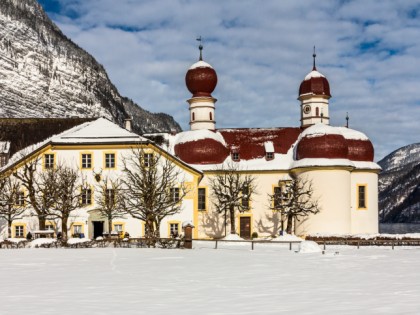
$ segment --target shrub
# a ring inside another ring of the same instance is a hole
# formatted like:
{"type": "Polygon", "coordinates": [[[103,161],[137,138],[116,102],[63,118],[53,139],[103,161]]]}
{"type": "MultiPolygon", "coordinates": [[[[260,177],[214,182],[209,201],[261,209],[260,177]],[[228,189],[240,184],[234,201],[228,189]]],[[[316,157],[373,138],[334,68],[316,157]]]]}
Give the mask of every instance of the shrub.
{"type": "Polygon", "coordinates": [[[253,238],[251,239],[258,238],[258,233],[257,232],[253,232],[251,236],[253,238]]]}

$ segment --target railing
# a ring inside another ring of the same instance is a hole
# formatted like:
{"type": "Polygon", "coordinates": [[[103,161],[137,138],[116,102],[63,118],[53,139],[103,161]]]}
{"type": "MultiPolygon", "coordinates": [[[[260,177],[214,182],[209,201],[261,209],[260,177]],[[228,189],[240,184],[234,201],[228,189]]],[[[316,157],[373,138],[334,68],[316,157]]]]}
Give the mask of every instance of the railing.
{"type": "Polygon", "coordinates": [[[255,246],[255,244],[288,244],[289,246],[289,250],[292,250],[293,246],[293,244],[298,244],[302,242],[300,241],[282,241],[262,240],[220,240],[216,239],[212,240],[208,239],[193,239],[193,241],[208,242],[215,242],[215,248],[213,249],[218,249],[218,244],[221,243],[250,243],[251,247],[251,250],[254,250],[255,246]]]}
{"type": "Polygon", "coordinates": [[[313,240],[322,246],[325,251],[327,245],[344,245],[357,246],[357,250],[362,246],[391,246],[392,250],[396,246],[420,246],[420,239],[403,239],[405,240],[397,239],[391,239],[387,240],[313,240]]]}

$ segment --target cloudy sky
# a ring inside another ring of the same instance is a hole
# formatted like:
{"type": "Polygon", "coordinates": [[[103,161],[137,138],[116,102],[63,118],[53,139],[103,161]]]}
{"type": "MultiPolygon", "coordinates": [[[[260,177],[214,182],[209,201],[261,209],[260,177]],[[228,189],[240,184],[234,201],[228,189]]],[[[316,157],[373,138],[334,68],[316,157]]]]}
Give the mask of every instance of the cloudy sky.
{"type": "Polygon", "coordinates": [[[318,70],[328,77],[331,89],[330,111],[331,125],[344,125],[347,111],[350,117],[350,127],[364,132],[374,141],[376,161],[399,147],[420,141],[420,0],[347,1],[343,0],[288,0],[242,1],[184,0],[39,0],[48,14],[67,36],[94,56],[105,68],[122,95],[131,98],[144,108],[153,112],[163,112],[173,115],[185,131],[189,128],[187,99],[191,96],[185,86],[185,74],[189,66],[198,60],[197,35],[204,38],[204,60],[210,63],[217,71],[219,82],[213,96],[218,99],[216,115],[217,127],[282,127],[299,125],[300,109],[297,99],[299,85],[312,66],[312,48],[316,46],[318,70]]]}

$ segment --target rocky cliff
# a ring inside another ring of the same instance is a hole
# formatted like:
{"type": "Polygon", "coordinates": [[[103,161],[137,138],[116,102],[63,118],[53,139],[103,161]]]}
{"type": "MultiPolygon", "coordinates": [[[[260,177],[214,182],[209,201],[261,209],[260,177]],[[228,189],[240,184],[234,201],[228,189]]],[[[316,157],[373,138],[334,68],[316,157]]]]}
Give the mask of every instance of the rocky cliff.
{"type": "Polygon", "coordinates": [[[132,116],[134,128],[137,133],[170,131],[172,129],[179,131],[180,127],[171,116],[164,114],[155,114],[144,110],[127,98],[121,96],[116,88],[110,81],[104,68],[90,55],[66,37],[48,17],[36,0],[0,0],[0,117],[13,117],[17,118],[28,117],[98,117],[103,116],[121,124],[126,117],[132,116]]]}
{"type": "Polygon", "coordinates": [[[381,222],[420,222],[420,142],[400,148],[388,155],[378,163],[383,169],[379,176],[379,205],[380,213],[379,215],[381,222]]]}

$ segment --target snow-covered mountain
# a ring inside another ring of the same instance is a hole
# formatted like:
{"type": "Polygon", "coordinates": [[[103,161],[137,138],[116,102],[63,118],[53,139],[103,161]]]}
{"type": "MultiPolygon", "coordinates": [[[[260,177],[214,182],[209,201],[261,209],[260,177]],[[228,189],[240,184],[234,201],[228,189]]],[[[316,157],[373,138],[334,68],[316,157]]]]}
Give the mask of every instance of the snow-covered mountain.
{"type": "Polygon", "coordinates": [[[383,169],[379,176],[379,204],[380,218],[382,222],[420,222],[420,143],[416,143],[401,148],[388,155],[378,163],[383,169]]]}
{"type": "Polygon", "coordinates": [[[133,117],[134,130],[140,133],[176,130],[181,130],[180,126],[168,115],[160,113],[156,114],[151,113],[141,108],[129,99],[121,96],[116,88],[110,81],[104,68],[89,54],[66,37],[54,23],[50,20],[36,0],[0,0],[0,117],[96,117],[103,116],[120,123],[129,116],[133,117]]]}

